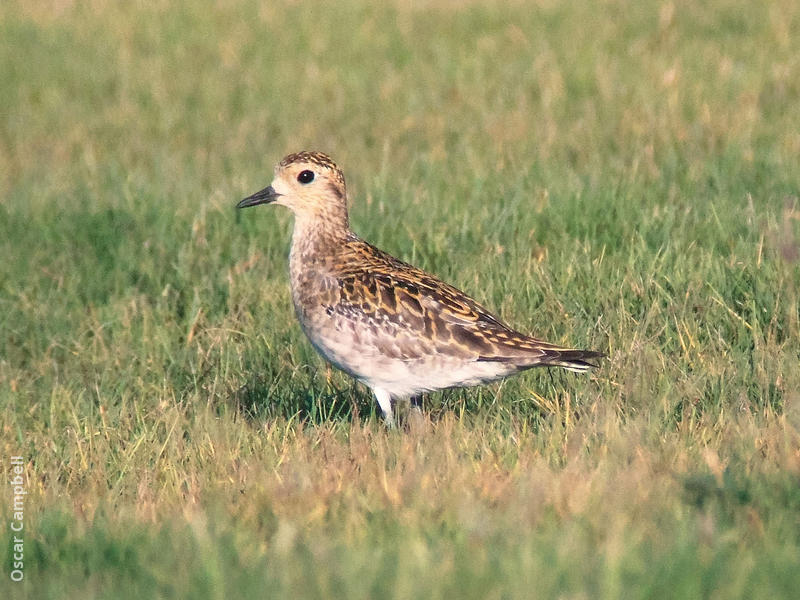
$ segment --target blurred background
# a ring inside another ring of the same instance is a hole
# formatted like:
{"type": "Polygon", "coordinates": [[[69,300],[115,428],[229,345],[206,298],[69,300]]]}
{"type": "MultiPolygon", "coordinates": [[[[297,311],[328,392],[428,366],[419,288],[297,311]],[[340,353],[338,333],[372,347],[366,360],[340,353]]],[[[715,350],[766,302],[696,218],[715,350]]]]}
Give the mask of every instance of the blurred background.
{"type": "Polygon", "coordinates": [[[795,0],[454,2],[449,0],[373,2],[2,0],[0,18],[0,452],[25,457],[28,480],[26,582],[9,592],[39,597],[130,595],[214,597],[274,590],[311,596],[526,597],[532,588],[516,574],[532,573],[545,595],[564,597],[698,597],[720,588],[730,597],[788,597],[797,589],[800,353],[800,6],[795,0]],[[302,148],[327,152],[345,170],[354,230],[363,237],[459,286],[518,327],[556,342],[605,351],[610,357],[592,378],[530,373],[498,386],[435,395],[427,399],[434,442],[385,435],[367,392],[323,365],[294,322],[285,269],[292,218],[278,207],[235,213],[235,202],[269,184],[276,161],[302,148]]]}

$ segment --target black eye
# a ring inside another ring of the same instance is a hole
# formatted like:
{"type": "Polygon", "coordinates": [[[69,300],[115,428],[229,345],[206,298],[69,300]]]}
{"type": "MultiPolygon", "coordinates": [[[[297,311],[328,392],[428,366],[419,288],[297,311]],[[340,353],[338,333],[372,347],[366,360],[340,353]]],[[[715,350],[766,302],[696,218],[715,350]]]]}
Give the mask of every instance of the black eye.
{"type": "Polygon", "coordinates": [[[312,182],[315,177],[315,172],[308,170],[304,170],[299,173],[296,180],[302,184],[308,184],[312,182]]]}

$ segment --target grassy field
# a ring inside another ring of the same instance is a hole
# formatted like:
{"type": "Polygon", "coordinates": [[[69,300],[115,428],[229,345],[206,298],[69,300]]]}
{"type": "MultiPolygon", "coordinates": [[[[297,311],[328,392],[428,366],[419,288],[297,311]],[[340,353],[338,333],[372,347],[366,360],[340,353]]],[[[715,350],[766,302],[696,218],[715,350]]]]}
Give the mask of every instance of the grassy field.
{"type": "Polygon", "coordinates": [[[11,456],[24,457],[24,580],[13,582],[13,485],[3,486],[0,597],[7,598],[633,598],[791,598],[800,587],[800,6],[795,0],[683,2],[340,2],[336,3],[37,1],[3,0],[0,13],[0,462],[11,481],[11,456]],[[610,355],[591,376],[534,371],[494,386],[432,395],[425,400],[426,423],[408,432],[385,430],[367,390],[324,365],[294,322],[285,270],[292,218],[279,207],[235,213],[235,202],[269,183],[274,162],[300,148],[331,153],[348,175],[353,227],[364,238],[457,284],[524,331],[610,355]]]}

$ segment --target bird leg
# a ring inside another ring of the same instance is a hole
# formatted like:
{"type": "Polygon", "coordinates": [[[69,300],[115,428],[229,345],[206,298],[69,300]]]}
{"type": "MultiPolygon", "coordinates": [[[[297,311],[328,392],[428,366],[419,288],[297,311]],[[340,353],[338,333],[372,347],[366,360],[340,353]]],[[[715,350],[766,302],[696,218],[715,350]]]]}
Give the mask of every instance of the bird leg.
{"type": "Polygon", "coordinates": [[[391,397],[387,391],[381,388],[375,388],[373,391],[376,399],[382,411],[387,428],[394,428],[395,424],[391,404],[391,397]]]}

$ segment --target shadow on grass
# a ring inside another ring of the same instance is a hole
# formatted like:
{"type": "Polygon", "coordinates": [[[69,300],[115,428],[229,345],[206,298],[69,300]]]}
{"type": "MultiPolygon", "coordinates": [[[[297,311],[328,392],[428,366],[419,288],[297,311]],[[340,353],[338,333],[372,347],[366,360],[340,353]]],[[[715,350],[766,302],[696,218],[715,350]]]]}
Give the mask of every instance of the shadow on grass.
{"type": "Polygon", "coordinates": [[[230,398],[237,411],[250,421],[281,418],[287,420],[296,420],[315,425],[331,422],[349,423],[355,420],[365,422],[376,416],[371,397],[359,389],[354,381],[349,387],[337,387],[329,380],[323,387],[316,384],[298,386],[262,375],[255,375],[239,388],[231,392],[230,398]]]}
{"type": "MultiPolygon", "coordinates": [[[[228,404],[249,421],[276,419],[292,420],[317,425],[333,422],[344,423],[377,421],[384,422],[370,389],[347,377],[321,377],[316,373],[304,376],[301,385],[281,373],[262,373],[250,377],[244,385],[230,392],[228,404]]],[[[528,427],[536,428],[555,419],[565,423],[578,421],[585,415],[586,405],[575,399],[569,375],[550,368],[525,375],[527,381],[504,382],[469,388],[455,388],[422,395],[421,407],[426,418],[435,423],[453,413],[459,418],[485,416],[527,423],[528,427]],[[525,388],[538,390],[540,402],[527,391],[521,391],[520,384],[525,388]]],[[[410,409],[410,402],[400,402],[393,405],[398,418],[402,424],[410,409]]]]}

